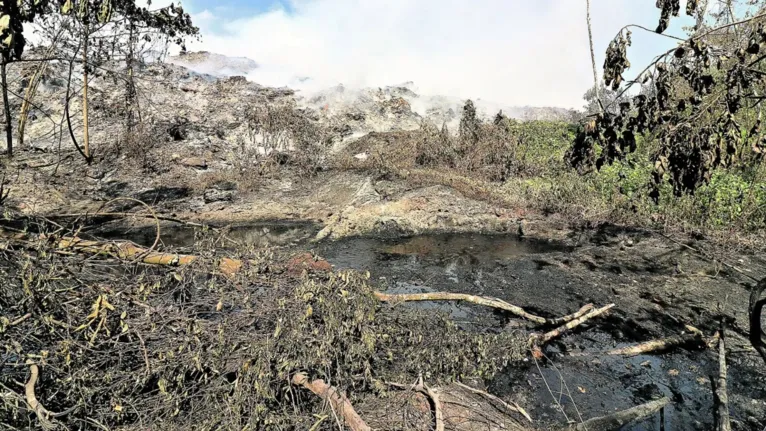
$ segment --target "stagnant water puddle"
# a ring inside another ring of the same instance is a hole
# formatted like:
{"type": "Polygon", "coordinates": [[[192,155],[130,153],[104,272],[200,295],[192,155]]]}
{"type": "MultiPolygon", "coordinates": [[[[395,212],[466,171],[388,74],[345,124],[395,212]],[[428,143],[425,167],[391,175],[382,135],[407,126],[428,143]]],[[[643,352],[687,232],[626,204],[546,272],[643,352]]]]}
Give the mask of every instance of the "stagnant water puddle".
{"type": "MultiPolygon", "coordinates": [[[[570,312],[593,300],[594,285],[568,269],[552,265],[551,261],[566,261],[575,249],[560,243],[522,239],[512,235],[436,234],[393,239],[355,238],[311,244],[318,227],[308,224],[284,223],[260,223],[231,227],[225,235],[247,246],[288,246],[313,249],[337,268],[368,271],[380,287],[396,293],[447,291],[499,297],[541,315],[555,316],[570,312]]],[[[546,350],[547,359],[537,363],[531,359],[520,367],[517,363],[489,383],[491,392],[508,397],[524,406],[539,426],[559,426],[568,420],[576,422],[638,405],[662,396],[668,397],[672,403],[665,409],[662,427],[659,414],[646,422],[623,428],[630,431],[711,429],[713,401],[710,377],[717,374],[717,361],[711,353],[678,350],[662,355],[647,355],[628,358],[602,355],[606,349],[646,341],[647,335],[628,314],[617,308],[605,317],[549,345],[546,350]]],[[[448,312],[456,322],[468,329],[486,331],[513,330],[507,316],[490,309],[469,304],[441,302],[404,305],[448,312]]],[[[754,400],[766,398],[763,387],[753,387],[753,371],[736,365],[737,358],[732,358],[729,379],[730,397],[745,396],[754,400]]],[[[195,241],[195,229],[170,227],[162,230],[163,244],[189,248],[195,241]]],[[[149,246],[155,241],[155,231],[151,228],[109,234],[149,246]]],[[[761,430],[761,423],[740,410],[732,416],[742,426],[734,429],[761,430]]],[[[751,411],[764,411],[762,406],[751,411]]]]}

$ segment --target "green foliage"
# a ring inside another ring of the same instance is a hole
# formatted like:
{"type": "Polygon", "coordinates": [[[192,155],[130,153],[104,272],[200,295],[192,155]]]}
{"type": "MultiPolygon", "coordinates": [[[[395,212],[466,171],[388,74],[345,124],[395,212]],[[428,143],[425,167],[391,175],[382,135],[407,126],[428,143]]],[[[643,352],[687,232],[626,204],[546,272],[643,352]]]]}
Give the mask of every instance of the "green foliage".
{"type": "MultiPolygon", "coordinates": [[[[711,28],[702,26],[705,20],[700,18],[687,39],[652,62],[636,81],[628,82],[627,87],[639,82],[650,86],[628,102],[620,103],[619,110],[600,113],[579,132],[568,155],[568,162],[581,173],[587,173],[626,159],[637,150],[636,140],[641,136],[651,137],[658,145],[651,155],[652,167],[648,180],[652,200],[657,204],[663,198],[664,184],[669,183],[676,199],[710,184],[717,172],[730,170],[734,165],[746,169],[758,163],[763,156],[766,139],[761,130],[761,104],[765,90],[763,83],[763,51],[766,46],[766,29],[761,15],[745,12],[745,18],[737,22],[737,32],[727,31],[737,19],[728,13],[724,22],[714,20],[722,17],[703,8],[696,2],[688,2],[687,14],[702,18],[709,13],[713,19],[711,28]],[[750,148],[754,157],[742,157],[746,147],[750,148]]],[[[625,27],[609,45],[604,66],[604,82],[615,90],[620,88],[624,73],[630,66],[627,56],[627,48],[631,43],[630,31],[625,27]]],[[[679,0],[658,0],[656,5],[662,12],[657,30],[660,34],[667,28],[671,17],[680,15],[679,0]]],[[[754,9],[763,11],[764,1],[749,1],[743,10],[754,9]]]]}

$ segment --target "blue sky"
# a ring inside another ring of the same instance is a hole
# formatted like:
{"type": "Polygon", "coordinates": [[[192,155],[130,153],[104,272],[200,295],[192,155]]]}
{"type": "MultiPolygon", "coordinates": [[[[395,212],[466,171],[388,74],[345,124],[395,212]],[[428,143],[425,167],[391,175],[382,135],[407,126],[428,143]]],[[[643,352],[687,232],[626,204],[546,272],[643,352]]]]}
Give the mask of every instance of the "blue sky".
{"type": "MultiPolygon", "coordinates": [[[[311,76],[318,85],[376,86],[391,85],[412,80],[422,92],[483,99],[516,105],[537,105],[580,107],[582,95],[592,82],[585,19],[585,0],[379,0],[184,0],[183,4],[201,29],[203,41],[190,45],[190,49],[202,49],[228,55],[250,57],[263,66],[251,79],[267,85],[290,85],[298,76],[311,76]]],[[[653,0],[591,0],[597,63],[600,70],[607,45],[622,26],[632,23],[654,28],[660,15],[653,0]]],[[[636,31],[629,52],[633,73],[639,71],[658,53],[675,46],[675,42],[652,33],[636,31]]],[[[667,33],[682,35],[681,26],[691,23],[690,18],[676,19],[667,33]]]]}
{"type": "Polygon", "coordinates": [[[186,0],[182,2],[187,9],[192,13],[197,13],[208,10],[223,18],[234,19],[244,16],[251,16],[257,14],[266,12],[275,8],[283,8],[291,11],[291,2],[288,0],[223,0],[219,1],[201,0],[186,0]]]}

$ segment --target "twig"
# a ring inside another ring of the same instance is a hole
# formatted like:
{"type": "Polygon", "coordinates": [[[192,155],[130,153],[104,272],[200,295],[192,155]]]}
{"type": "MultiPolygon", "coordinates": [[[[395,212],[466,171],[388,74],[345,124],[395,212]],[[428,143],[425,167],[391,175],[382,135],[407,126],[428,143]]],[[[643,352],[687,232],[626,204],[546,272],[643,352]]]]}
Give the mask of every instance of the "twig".
{"type": "Polygon", "coordinates": [[[592,30],[592,26],[590,10],[590,0],[586,0],[586,21],[588,33],[589,40],[590,54],[591,58],[593,75],[594,83],[594,94],[599,106],[600,112],[604,112],[604,107],[601,101],[599,93],[599,89],[598,74],[596,64],[593,40],[592,30]]]}
{"type": "Polygon", "coordinates": [[[172,222],[188,226],[202,228],[208,226],[204,224],[187,221],[172,217],[155,214],[145,214],[125,212],[96,212],[92,213],[77,213],[59,214],[56,216],[61,218],[70,217],[132,217],[149,218],[172,222]]]}
{"type": "Polygon", "coordinates": [[[730,269],[735,271],[741,275],[754,281],[758,281],[756,278],[748,274],[743,270],[734,265],[728,263],[722,260],[708,254],[701,250],[676,240],[668,235],[665,234],[659,231],[654,230],[653,232],[680,246],[686,248],[711,261],[720,263],[730,269]]]}
{"type": "Polygon", "coordinates": [[[314,431],[318,430],[324,420],[325,420],[329,417],[326,415],[321,415],[323,416],[319,416],[317,421],[315,423],[309,430],[310,431],[314,431]]]}
{"type": "Polygon", "coordinates": [[[31,312],[26,314],[16,319],[8,324],[8,326],[14,326],[19,324],[23,322],[32,316],[31,312]]]}
{"type": "Polygon", "coordinates": [[[324,380],[318,379],[310,382],[307,375],[303,373],[297,373],[291,378],[291,383],[296,386],[300,386],[305,388],[329,403],[334,408],[338,410],[352,431],[371,431],[371,429],[357,413],[354,409],[349,400],[336,388],[327,384],[324,380]]]}
{"type": "Polygon", "coordinates": [[[577,312],[570,315],[554,319],[549,319],[531,314],[527,312],[522,308],[497,298],[477,296],[468,294],[445,292],[438,292],[407,294],[389,294],[381,292],[375,292],[376,298],[383,302],[404,302],[427,301],[462,301],[507,311],[517,316],[542,325],[559,325],[563,323],[575,320],[589,312],[593,308],[593,304],[587,304],[577,312]]]}
{"type": "Polygon", "coordinates": [[[592,311],[585,315],[571,321],[553,330],[541,335],[539,334],[533,335],[529,340],[534,344],[545,344],[551,340],[562,335],[563,333],[576,327],[591,319],[600,315],[608,311],[616,305],[614,304],[610,304],[597,310],[592,311]]]}
{"type": "MultiPolygon", "coordinates": [[[[567,422],[571,422],[564,408],[561,404],[560,399],[555,396],[548,382],[543,373],[538,360],[538,357],[542,358],[542,352],[539,353],[539,356],[533,349],[533,353],[532,357],[536,367],[551,397],[561,413],[564,417],[567,422]]],[[[563,376],[559,374],[562,382],[564,382],[563,376]]],[[[573,404],[574,402],[573,398],[572,400],[573,404]]]]}
{"type": "Polygon", "coordinates": [[[644,420],[648,418],[665,407],[669,402],[669,398],[665,397],[658,400],[653,401],[625,410],[606,416],[594,418],[569,428],[574,431],[610,431],[620,429],[626,425],[644,420]]]}
{"type": "Polygon", "coordinates": [[[460,382],[456,381],[455,384],[469,391],[487,398],[498,403],[499,404],[509,411],[521,414],[531,423],[534,421],[532,419],[526,411],[516,404],[517,405],[513,406],[496,396],[481,390],[473,388],[460,382]]]}
{"type": "Polygon", "coordinates": [[[138,330],[134,331],[138,338],[140,342],[147,372],[147,376],[151,374],[151,368],[145,343],[143,339],[143,338],[138,330]]]}
{"type": "Polygon", "coordinates": [[[725,344],[724,329],[723,324],[721,326],[719,342],[719,353],[718,357],[719,361],[719,374],[715,392],[717,403],[717,431],[731,431],[728,403],[727,384],[727,368],[725,354],[725,344]]]}

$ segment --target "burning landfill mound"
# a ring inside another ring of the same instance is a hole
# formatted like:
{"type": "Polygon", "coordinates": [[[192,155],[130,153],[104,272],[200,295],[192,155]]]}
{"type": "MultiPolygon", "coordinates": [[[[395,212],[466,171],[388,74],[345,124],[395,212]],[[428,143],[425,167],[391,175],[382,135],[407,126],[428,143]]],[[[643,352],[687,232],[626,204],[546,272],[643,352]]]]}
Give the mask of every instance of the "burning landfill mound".
{"type": "MultiPolygon", "coordinates": [[[[375,88],[350,88],[340,84],[330,87],[319,87],[309,78],[303,77],[291,81],[289,88],[295,91],[294,97],[299,106],[316,111],[319,115],[319,121],[326,124],[345,141],[373,132],[417,130],[425,119],[440,127],[446,123],[450,130],[456,130],[465,100],[455,97],[419,94],[414,82],[375,88]]],[[[168,62],[191,70],[198,73],[218,77],[245,76],[250,82],[258,82],[261,69],[255,61],[239,57],[231,57],[205,52],[195,52],[169,58],[168,62]]],[[[501,104],[477,99],[475,103],[480,118],[491,119],[501,110],[508,117],[522,120],[570,120],[575,113],[563,108],[505,106],[501,104]]]]}

